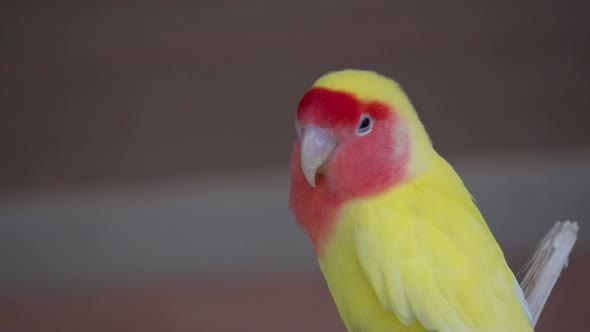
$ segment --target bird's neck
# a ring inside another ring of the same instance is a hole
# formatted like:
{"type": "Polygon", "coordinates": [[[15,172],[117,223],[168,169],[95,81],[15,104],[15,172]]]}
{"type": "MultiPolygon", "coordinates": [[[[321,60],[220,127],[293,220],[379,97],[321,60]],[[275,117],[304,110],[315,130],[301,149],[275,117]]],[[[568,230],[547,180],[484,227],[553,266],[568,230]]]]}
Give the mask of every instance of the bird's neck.
{"type": "Polygon", "coordinates": [[[321,255],[323,245],[330,240],[336,229],[343,208],[350,203],[386,193],[401,190],[406,187],[410,186],[455,188],[465,191],[465,195],[469,195],[460,179],[449,164],[433,150],[433,154],[429,158],[429,166],[423,168],[421,173],[410,175],[377,192],[368,193],[359,197],[345,197],[338,194],[319,178],[316,187],[312,189],[303,176],[292,174],[290,205],[298,223],[303,229],[310,239],[317,255],[321,255]]]}

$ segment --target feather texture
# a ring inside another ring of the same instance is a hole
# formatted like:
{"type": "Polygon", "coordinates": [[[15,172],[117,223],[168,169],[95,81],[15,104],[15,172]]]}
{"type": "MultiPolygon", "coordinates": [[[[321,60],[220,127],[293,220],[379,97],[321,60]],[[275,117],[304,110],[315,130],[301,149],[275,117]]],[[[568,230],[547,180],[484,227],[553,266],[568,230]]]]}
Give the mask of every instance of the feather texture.
{"type": "Polygon", "coordinates": [[[437,155],[428,170],[414,180],[398,185],[384,193],[369,198],[352,201],[343,206],[334,240],[326,248],[320,263],[334,297],[351,331],[384,331],[394,326],[393,331],[507,331],[531,331],[532,327],[519,296],[520,291],[500,249],[460,179],[449,164],[437,155]],[[355,287],[368,289],[363,297],[355,296],[355,287]],[[356,266],[356,273],[349,270],[356,266]]]}

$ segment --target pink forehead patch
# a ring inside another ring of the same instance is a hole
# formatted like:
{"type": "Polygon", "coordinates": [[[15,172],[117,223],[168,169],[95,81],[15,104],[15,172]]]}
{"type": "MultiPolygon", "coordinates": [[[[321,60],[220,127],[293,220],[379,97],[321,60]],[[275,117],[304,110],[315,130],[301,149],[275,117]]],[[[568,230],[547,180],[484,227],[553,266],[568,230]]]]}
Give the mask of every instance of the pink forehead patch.
{"type": "Polygon", "coordinates": [[[362,114],[369,114],[376,119],[386,118],[389,112],[389,107],[383,103],[376,101],[363,102],[357,99],[353,94],[341,91],[337,91],[326,88],[318,88],[311,88],[302,98],[299,104],[297,114],[297,120],[302,123],[313,123],[321,127],[328,127],[332,128],[342,126],[356,124],[362,114]]]}

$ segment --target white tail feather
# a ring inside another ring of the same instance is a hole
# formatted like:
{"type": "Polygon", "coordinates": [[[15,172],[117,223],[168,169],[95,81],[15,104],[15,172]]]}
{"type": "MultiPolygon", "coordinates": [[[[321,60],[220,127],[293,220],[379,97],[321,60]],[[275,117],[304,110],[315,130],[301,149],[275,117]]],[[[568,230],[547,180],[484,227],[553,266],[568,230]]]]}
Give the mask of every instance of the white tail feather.
{"type": "Polygon", "coordinates": [[[576,222],[564,221],[566,222],[557,222],[539,243],[533,255],[522,268],[518,274],[517,278],[523,291],[533,318],[533,326],[536,324],[544,306],[563,268],[567,266],[568,257],[577,238],[577,233],[579,228],[576,222]]]}

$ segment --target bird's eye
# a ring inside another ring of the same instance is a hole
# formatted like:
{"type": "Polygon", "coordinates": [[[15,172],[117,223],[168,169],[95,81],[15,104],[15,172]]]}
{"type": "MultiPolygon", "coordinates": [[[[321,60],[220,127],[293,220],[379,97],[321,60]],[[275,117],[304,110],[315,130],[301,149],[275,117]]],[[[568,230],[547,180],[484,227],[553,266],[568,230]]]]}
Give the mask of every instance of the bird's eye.
{"type": "Polygon", "coordinates": [[[362,115],[360,119],[356,129],[356,133],[359,137],[365,135],[370,132],[372,128],[373,122],[372,118],[369,115],[365,114],[363,115],[362,115]]]}

